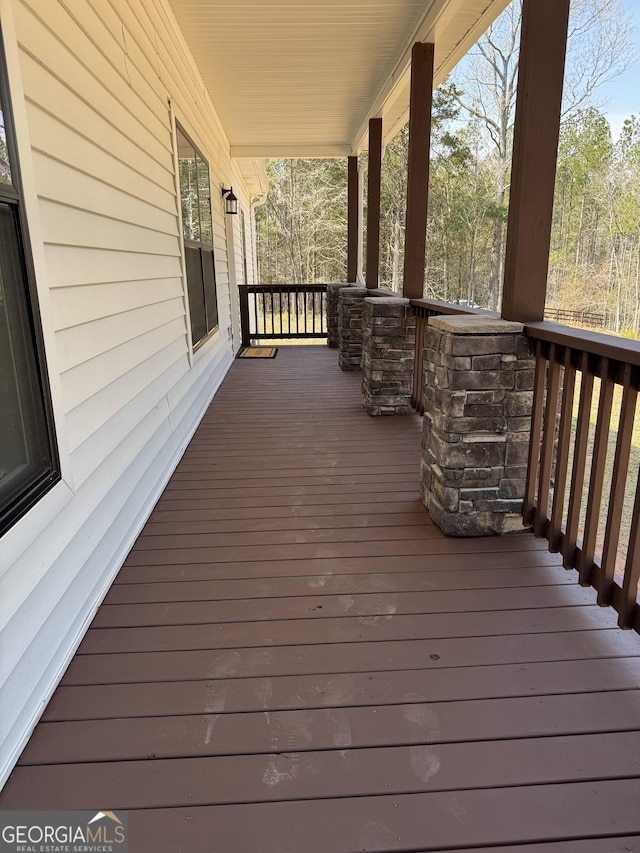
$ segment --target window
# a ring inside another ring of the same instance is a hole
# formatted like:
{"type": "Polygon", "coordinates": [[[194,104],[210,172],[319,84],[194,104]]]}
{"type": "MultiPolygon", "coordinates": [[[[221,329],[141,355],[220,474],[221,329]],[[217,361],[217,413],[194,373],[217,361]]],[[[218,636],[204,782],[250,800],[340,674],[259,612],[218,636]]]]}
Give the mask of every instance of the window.
{"type": "Polygon", "coordinates": [[[176,127],[180,192],[187,284],[191,323],[192,340],[194,347],[218,326],[218,315],[213,240],[210,180],[208,163],[178,123],[176,127]]]}
{"type": "Polygon", "coordinates": [[[43,352],[40,336],[36,297],[26,249],[26,231],[17,158],[12,132],[10,108],[4,57],[0,51],[0,536],[20,517],[59,479],[58,465],[43,352]]]}

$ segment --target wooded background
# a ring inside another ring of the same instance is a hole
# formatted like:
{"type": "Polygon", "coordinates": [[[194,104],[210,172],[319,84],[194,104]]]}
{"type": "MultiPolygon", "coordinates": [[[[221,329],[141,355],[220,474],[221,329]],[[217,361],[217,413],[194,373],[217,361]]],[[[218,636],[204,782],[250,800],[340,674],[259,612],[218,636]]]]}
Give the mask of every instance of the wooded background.
{"type": "MultiPolygon", "coordinates": [[[[631,114],[614,141],[611,129],[598,94],[601,83],[615,79],[638,60],[634,45],[634,23],[619,0],[573,0],[572,5],[556,186],[547,305],[605,314],[608,329],[632,337],[640,335],[640,119],[631,114]]],[[[503,271],[517,77],[521,0],[514,0],[434,95],[425,296],[493,308],[498,307],[503,271]]],[[[256,212],[260,283],[314,283],[346,280],[346,160],[281,160],[269,162],[270,191],[266,203],[256,212]]],[[[402,287],[408,136],[406,125],[387,146],[382,163],[380,285],[400,292],[402,287]]]]}

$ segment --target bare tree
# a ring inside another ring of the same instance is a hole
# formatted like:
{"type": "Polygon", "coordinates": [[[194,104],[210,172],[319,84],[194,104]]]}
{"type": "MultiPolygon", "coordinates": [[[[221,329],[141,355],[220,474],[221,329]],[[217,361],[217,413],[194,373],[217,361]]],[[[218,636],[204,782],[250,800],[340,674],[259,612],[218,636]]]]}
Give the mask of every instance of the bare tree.
{"type": "MultiPolygon", "coordinates": [[[[514,0],[493,23],[470,52],[468,60],[456,75],[452,92],[463,109],[480,122],[485,131],[487,152],[494,162],[495,180],[495,205],[490,214],[494,220],[489,307],[497,308],[503,273],[509,178],[517,85],[519,38],[522,13],[522,0],[514,0]]],[[[598,86],[619,76],[636,59],[631,37],[633,27],[629,12],[623,8],[619,0],[572,0],[563,104],[563,121],[591,103],[598,86]]]]}

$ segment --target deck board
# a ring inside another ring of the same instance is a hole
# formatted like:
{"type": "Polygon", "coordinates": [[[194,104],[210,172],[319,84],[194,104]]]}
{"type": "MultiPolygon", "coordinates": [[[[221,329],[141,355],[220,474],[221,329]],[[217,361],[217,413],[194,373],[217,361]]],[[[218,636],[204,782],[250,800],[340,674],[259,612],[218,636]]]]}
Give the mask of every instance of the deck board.
{"type": "MultiPolygon", "coordinates": [[[[323,595],[306,595],[273,597],[256,599],[246,598],[228,600],[211,598],[215,593],[215,585],[208,594],[210,600],[194,599],[178,602],[174,599],[169,603],[131,603],[103,604],[93,623],[93,628],[115,628],[144,626],[183,625],[236,622],[261,622],[276,619],[284,620],[327,619],[333,617],[378,617],[391,608],[396,615],[467,613],[476,611],[523,610],[549,607],[576,606],[590,603],[590,593],[584,590],[576,595],[572,588],[565,590],[544,587],[485,590],[464,590],[460,592],[424,592],[416,590],[398,593],[397,586],[388,576],[376,576],[371,592],[330,594],[322,590],[323,595]]],[[[287,587],[281,587],[279,591],[284,592],[287,587]]],[[[125,586],[124,593],[131,591],[125,586]]]]}
{"type": "MultiPolygon", "coordinates": [[[[572,695],[544,695],[534,702],[528,697],[470,700],[463,702],[407,702],[393,706],[344,707],[336,717],[337,709],[316,708],[269,712],[268,720],[263,710],[243,713],[199,714],[196,720],[190,715],[42,723],[22,758],[22,765],[53,764],[144,759],[153,754],[156,759],[201,756],[286,753],[335,749],[336,733],[341,729],[349,732],[351,749],[378,747],[482,741],[636,730],[640,714],[640,696],[636,690],[609,692],[584,693],[578,708],[572,695]]],[[[413,693],[413,699],[422,700],[422,696],[413,693]]]]}
{"type": "Polygon", "coordinates": [[[334,352],[321,347],[281,348],[274,361],[236,361],[88,631],[0,798],[1,808],[128,808],[132,851],[220,850],[224,853],[351,853],[357,851],[435,851],[473,849],[509,853],[616,853],[640,850],[640,637],[617,629],[612,612],[596,607],[593,590],[581,589],[543,542],[527,534],[471,540],[444,539],[422,508],[417,496],[421,426],[419,417],[369,418],[360,407],[359,374],[341,374],[334,352]]]}
{"type": "Polygon", "coordinates": [[[265,853],[323,853],[330,851],[427,851],[477,849],[479,839],[486,839],[492,844],[516,844],[522,840],[548,842],[597,835],[605,829],[624,835],[640,834],[640,779],[581,783],[480,790],[284,802],[134,811],[129,816],[135,828],[131,834],[132,844],[143,843],[134,850],[209,850],[214,836],[217,851],[261,851],[265,853]]]}

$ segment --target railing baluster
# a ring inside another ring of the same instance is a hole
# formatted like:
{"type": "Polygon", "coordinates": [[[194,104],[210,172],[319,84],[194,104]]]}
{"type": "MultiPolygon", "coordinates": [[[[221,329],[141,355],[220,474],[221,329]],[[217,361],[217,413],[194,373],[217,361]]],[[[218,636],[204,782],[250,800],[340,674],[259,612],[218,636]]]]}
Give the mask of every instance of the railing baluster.
{"type": "Polygon", "coordinates": [[[605,606],[611,603],[620,534],[620,528],[625,496],[625,490],[628,473],[638,390],[638,371],[628,364],[623,367],[622,379],[623,391],[610,494],[604,543],[602,554],[601,573],[598,595],[598,604],[605,606]]]}
{"type": "Polygon", "coordinates": [[[579,407],[574,452],[565,539],[561,551],[563,555],[563,563],[567,569],[575,567],[575,561],[578,529],[588,443],[591,403],[593,392],[594,376],[590,369],[589,354],[585,352],[580,357],[581,386],[579,407]]]}
{"type": "Polygon", "coordinates": [[[546,533],[551,475],[555,437],[558,395],[560,375],[560,365],[555,344],[551,344],[549,349],[547,379],[547,387],[542,444],[540,455],[539,470],[538,496],[535,514],[534,532],[536,536],[543,537],[546,533]]]}
{"type": "Polygon", "coordinates": [[[259,327],[258,310],[258,306],[259,294],[256,294],[254,300],[254,323],[255,337],[259,337],[259,327]]]}
{"type": "Polygon", "coordinates": [[[276,317],[279,324],[279,332],[283,334],[282,307],[282,292],[280,288],[275,291],[273,299],[274,305],[273,309],[274,323],[274,332],[276,331],[275,324],[276,317]],[[276,307],[276,295],[277,297],[277,310],[276,307]]]}
{"type": "MultiPolygon", "coordinates": [[[[279,320],[279,333],[282,334],[282,295],[280,290],[276,290],[273,295],[273,301],[275,304],[275,298],[277,293],[278,299],[278,312],[277,312],[279,320]]],[[[273,313],[274,320],[273,331],[276,335],[275,320],[276,315],[274,306],[274,315],[273,313]]]]}
{"type": "Polygon", "coordinates": [[[425,323],[425,318],[423,310],[416,308],[416,336],[414,366],[413,401],[412,402],[414,408],[422,414],[423,412],[423,394],[422,390],[423,372],[423,342],[425,323]]]}
{"type": "MultiPolygon", "coordinates": [[[[275,313],[274,309],[275,295],[275,290],[268,291],[269,309],[269,322],[271,326],[270,333],[275,335],[275,313]]],[[[265,310],[266,306],[267,295],[265,290],[265,310]]],[[[266,318],[265,320],[265,327],[266,325],[266,318]]],[[[267,332],[270,331],[266,329],[267,332]]]]}
{"type": "Polygon", "coordinates": [[[627,556],[625,567],[619,614],[618,625],[622,628],[629,629],[635,627],[637,609],[637,592],[640,579],[640,470],[639,472],[636,487],[636,491],[627,556]]]}
{"type": "Polygon", "coordinates": [[[536,361],[531,429],[528,459],[527,476],[523,506],[523,517],[526,524],[531,524],[535,517],[535,492],[539,460],[542,429],[542,417],[547,361],[544,355],[542,342],[538,341],[536,348],[536,361]]]}
{"type": "Polygon", "coordinates": [[[573,351],[567,346],[565,349],[563,387],[561,407],[561,416],[559,428],[554,485],[554,493],[549,533],[549,546],[551,551],[555,552],[559,551],[562,535],[562,521],[565,502],[565,492],[567,479],[569,452],[573,415],[573,407],[575,392],[576,372],[573,360],[573,351]]]}
{"type": "Polygon", "coordinates": [[[584,541],[578,564],[580,585],[590,586],[594,567],[594,558],[606,464],[614,385],[611,362],[604,357],[601,361],[601,382],[596,429],[594,443],[586,513],[584,541]]]}

